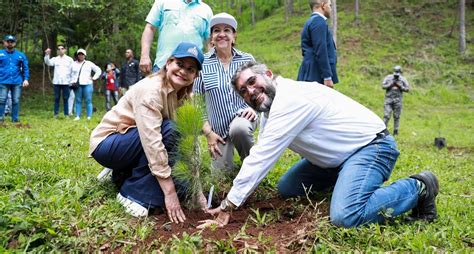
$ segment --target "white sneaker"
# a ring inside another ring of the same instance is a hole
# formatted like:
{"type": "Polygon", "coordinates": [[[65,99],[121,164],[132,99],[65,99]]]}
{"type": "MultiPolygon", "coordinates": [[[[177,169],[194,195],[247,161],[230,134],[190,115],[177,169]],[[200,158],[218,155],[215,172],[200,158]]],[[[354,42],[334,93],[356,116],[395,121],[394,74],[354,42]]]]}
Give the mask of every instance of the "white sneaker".
{"type": "Polygon", "coordinates": [[[73,120],[73,121],[77,121],[80,120],[80,117],[76,116],[73,120]]]}
{"type": "Polygon", "coordinates": [[[102,181],[104,181],[108,179],[111,174],[112,170],[113,169],[108,168],[104,168],[97,176],[97,180],[102,181]]]}
{"type": "Polygon", "coordinates": [[[148,216],[148,209],[147,209],[139,204],[129,199],[124,197],[119,193],[117,195],[117,201],[124,207],[126,212],[135,217],[139,218],[148,216]]]}

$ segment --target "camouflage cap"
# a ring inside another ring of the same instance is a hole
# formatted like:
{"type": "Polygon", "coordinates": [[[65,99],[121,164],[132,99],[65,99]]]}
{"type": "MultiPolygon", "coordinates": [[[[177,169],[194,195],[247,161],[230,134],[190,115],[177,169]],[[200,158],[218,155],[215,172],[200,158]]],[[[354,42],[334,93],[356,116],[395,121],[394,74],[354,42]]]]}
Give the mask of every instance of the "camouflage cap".
{"type": "Polygon", "coordinates": [[[402,70],[401,66],[397,66],[399,65],[396,66],[393,68],[394,72],[399,73],[403,72],[402,71],[402,70]]]}

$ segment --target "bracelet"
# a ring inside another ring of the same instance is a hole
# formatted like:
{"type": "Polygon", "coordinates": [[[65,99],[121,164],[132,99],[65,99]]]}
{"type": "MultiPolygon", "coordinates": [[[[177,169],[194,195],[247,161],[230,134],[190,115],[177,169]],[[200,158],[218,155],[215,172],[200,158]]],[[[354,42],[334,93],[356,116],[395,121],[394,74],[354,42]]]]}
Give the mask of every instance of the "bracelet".
{"type": "Polygon", "coordinates": [[[227,212],[231,212],[231,211],[236,209],[237,208],[232,202],[228,201],[228,199],[226,198],[221,202],[220,207],[221,211],[227,212]]]}

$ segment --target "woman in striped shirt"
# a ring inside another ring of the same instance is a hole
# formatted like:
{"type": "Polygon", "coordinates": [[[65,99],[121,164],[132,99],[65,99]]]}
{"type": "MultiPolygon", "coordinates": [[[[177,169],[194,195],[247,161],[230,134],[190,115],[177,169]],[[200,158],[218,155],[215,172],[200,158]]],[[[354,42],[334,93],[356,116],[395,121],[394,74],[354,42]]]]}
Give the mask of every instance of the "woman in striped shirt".
{"type": "Polygon", "coordinates": [[[231,78],[237,68],[247,62],[254,60],[253,56],[247,53],[242,52],[234,48],[237,34],[237,22],[234,17],[226,13],[221,13],[213,16],[210,23],[211,29],[211,42],[213,47],[204,57],[203,67],[200,77],[196,79],[193,90],[194,94],[199,94],[204,96],[206,104],[207,117],[202,130],[207,139],[209,151],[213,158],[213,168],[221,170],[232,171],[234,167],[233,163],[234,147],[236,148],[242,161],[249,153],[250,149],[254,143],[253,132],[255,131],[257,122],[257,115],[255,111],[247,105],[243,99],[231,88],[230,83],[231,78]]]}

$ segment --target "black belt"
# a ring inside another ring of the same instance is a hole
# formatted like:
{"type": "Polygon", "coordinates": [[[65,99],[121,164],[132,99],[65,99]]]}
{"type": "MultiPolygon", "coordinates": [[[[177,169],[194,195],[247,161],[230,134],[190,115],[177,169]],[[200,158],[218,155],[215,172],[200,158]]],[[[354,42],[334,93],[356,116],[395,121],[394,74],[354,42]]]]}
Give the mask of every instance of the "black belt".
{"type": "Polygon", "coordinates": [[[384,129],[384,130],[376,134],[376,137],[371,141],[373,141],[384,138],[385,137],[391,134],[390,133],[387,129],[384,129]]]}

